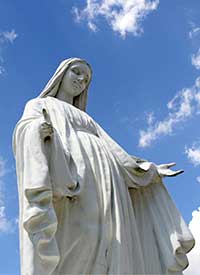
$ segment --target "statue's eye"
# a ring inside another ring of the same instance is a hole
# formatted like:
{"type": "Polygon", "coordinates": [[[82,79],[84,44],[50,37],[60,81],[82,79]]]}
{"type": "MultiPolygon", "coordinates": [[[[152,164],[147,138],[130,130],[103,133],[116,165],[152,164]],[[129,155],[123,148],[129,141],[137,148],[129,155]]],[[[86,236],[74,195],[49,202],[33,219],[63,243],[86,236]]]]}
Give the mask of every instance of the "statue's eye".
{"type": "Polygon", "coordinates": [[[78,68],[73,68],[72,70],[76,75],[80,75],[80,72],[78,68]]]}

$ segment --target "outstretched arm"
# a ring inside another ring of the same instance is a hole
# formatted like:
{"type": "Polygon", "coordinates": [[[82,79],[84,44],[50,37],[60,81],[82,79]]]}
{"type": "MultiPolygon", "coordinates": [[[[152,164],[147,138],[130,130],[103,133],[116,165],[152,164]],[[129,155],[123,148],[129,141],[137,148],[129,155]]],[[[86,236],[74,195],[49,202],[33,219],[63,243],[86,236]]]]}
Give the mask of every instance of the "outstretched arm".
{"type": "Polygon", "coordinates": [[[121,167],[123,172],[126,179],[127,185],[131,188],[138,188],[141,186],[146,186],[152,182],[161,181],[162,177],[169,176],[175,176],[180,174],[183,172],[182,170],[174,171],[169,168],[176,164],[173,163],[158,165],[143,159],[138,158],[130,155],[124,150],[97,124],[96,125],[98,134],[107,148],[111,151],[118,161],[121,167]]]}

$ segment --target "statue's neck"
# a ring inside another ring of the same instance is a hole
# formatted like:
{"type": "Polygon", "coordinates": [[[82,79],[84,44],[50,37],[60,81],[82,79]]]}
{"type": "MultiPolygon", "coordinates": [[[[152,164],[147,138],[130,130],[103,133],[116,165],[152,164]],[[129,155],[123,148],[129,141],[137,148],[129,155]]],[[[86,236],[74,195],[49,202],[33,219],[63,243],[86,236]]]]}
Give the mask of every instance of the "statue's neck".
{"type": "Polygon", "coordinates": [[[63,89],[59,89],[58,94],[57,92],[56,98],[58,98],[58,99],[66,102],[70,104],[73,104],[73,96],[67,93],[63,89]]]}

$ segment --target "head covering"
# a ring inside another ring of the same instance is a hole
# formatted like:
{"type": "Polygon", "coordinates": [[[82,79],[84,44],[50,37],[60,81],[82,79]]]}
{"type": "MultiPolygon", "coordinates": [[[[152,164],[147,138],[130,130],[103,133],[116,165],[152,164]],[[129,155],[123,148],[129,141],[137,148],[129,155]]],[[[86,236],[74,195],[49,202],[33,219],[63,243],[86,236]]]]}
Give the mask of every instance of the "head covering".
{"type": "MultiPolygon", "coordinates": [[[[90,65],[84,60],[79,58],[70,58],[61,62],[59,66],[54,74],[45,87],[40,94],[39,97],[41,97],[41,98],[49,96],[56,97],[57,94],[64,75],[66,71],[70,66],[72,64],[77,62],[81,62],[87,64],[87,65],[90,69],[92,75],[92,70],[90,65]]],[[[75,97],[74,96],[73,105],[76,107],[84,111],[85,111],[87,102],[87,94],[88,88],[91,80],[91,76],[90,79],[90,80],[85,90],[79,95],[75,97]]]]}

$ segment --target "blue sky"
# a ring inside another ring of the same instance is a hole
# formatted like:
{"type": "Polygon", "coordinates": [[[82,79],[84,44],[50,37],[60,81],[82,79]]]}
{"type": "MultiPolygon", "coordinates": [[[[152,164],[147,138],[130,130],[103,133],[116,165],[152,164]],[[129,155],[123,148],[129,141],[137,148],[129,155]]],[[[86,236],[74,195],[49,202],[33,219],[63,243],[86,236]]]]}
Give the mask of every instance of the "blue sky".
{"type": "Polygon", "coordinates": [[[30,99],[38,95],[62,59],[74,56],[86,59],[91,65],[93,69],[93,78],[89,93],[88,112],[109,134],[131,154],[150,160],[158,164],[175,161],[178,169],[184,169],[185,173],[176,178],[165,179],[166,186],[196,238],[197,244],[190,256],[191,265],[185,274],[199,274],[198,261],[200,262],[200,246],[199,242],[200,220],[200,131],[199,123],[200,113],[200,57],[200,0],[153,1],[141,0],[114,1],[108,0],[94,1],[46,0],[24,1],[0,0],[0,89],[1,93],[0,110],[1,129],[0,142],[0,254],[1,261],[0,274],[19,274],[19,252],[17,224],[18,210],[18,198],[14,159],[12,153],[12,133],[15,125],[22,113],[25,103],[30,99]]]}

